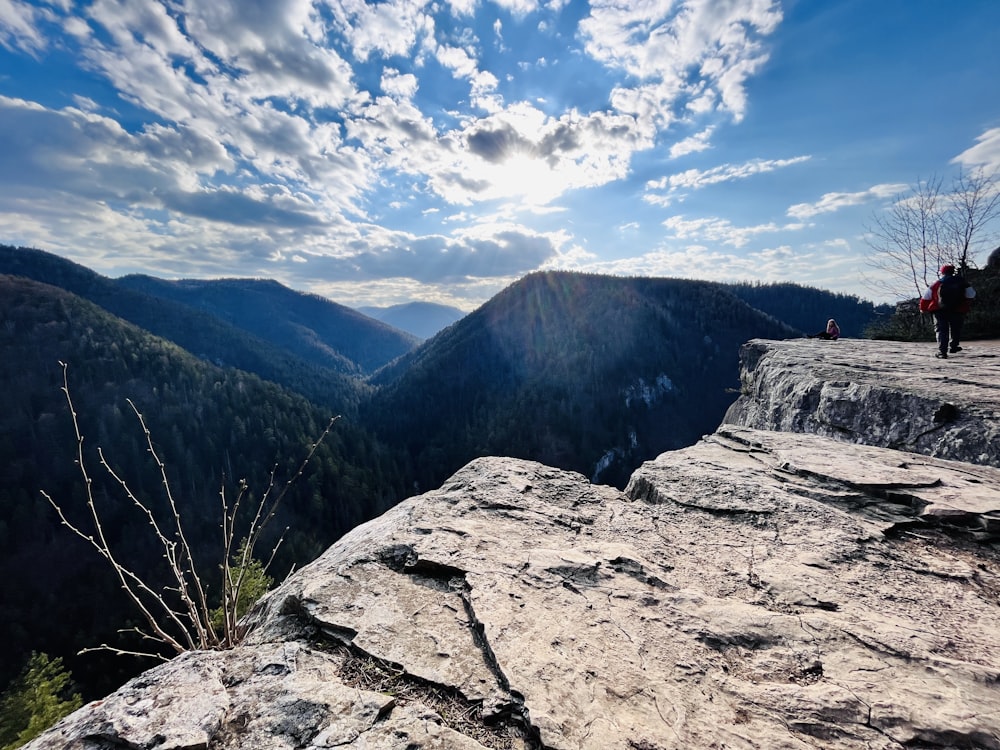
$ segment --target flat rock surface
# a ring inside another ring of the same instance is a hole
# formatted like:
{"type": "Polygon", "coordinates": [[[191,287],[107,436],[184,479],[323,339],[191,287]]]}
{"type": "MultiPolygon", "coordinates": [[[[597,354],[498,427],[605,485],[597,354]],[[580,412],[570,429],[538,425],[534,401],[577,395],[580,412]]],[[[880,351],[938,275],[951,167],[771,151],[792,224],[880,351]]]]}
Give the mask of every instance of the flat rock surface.
{"type": "Polygon", "coordinates": [[[783,341],[752,340],[740,350],[742,393],[723,421],[762,429],[818,434],[849,442],[864,443],[968,462],[1000,466],[1000,341],[974,341],[963,345],[963,350],[946,360],[934,359],[934,343],[906,343],[853,339],[831,341],[798,339],[783,341]]]}
{"type": "Polygon", "coordinates": [[[436,490],[408,500],[349,534],[265,598],[252,616],[253,629],[246,645],[228,653],[191,653],[149,672],[98,704],[86,706],[28,747],[53,748],[544,748],[609,750],[835,748],[1000,748],[1000,557],[996,543],[1000,506],[1000,470],[823,438],[728,426],[686,450],[667,453],[639,468],[625,492],[588,483],[583,476],[505,457],[476,459],[436,490]]]}

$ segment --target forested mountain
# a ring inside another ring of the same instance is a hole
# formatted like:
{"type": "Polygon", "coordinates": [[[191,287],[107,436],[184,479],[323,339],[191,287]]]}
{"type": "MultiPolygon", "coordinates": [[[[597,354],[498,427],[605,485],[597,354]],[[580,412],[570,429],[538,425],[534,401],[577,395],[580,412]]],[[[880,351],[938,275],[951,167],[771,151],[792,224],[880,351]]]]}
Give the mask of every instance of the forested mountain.
{"type": "Polygon", "coordinates": [[[208,313],[284,349],[308,362],[352,374],[369,373],[410,350],[418,343],[416,337],[390,325],[319,296],[294,291],[274,281],[259,279],[236,279],[167,281],[143,275],[132,275],[117,279],[120,285],[152,295],[182,303],[208,313]]]}
{"type": "Polygon", "coordinates": [[[687,280],[613,277],[563,272],[530,274],[411,353],[378,372],[371,381],[380,388],[362,408],[362,417],[382,438],[408,458],[415,479],[422,488],[434,487],[475,455],[505,455],[535,459],[554,466],[578,471],[603,483],[623,485],[633,467],[663,451],[689,445],[718,425],[738,386],[737,354],[740,344],[753,337],[783,338],[802,334],[756,310],[719,285],[687,280]]]}
{"type": "MultiPolygon", "coordinates": [[[[235,496],[235,483],[245,477],[255,498],[263,491],[274,466],[278,484],[287,480],[334,414],[290,391],[239,370],[216,367],[68,292],[24,278],[0,275],[0,538],[0,685],[4,685],[32,649],[66,657],[91,698],[114,687],[140,666],[130,659],[73,658],[79,647],[121,642],[115,631],[134,615],[102,559],[65,529],[39,491],[48,491],[75,520],[84,512],[84,484],[75,463],[76,441],[63,392],[61,361],[67,363],[69,383],[81,429],[95,495],[113,546],[141,572],[149,571],[162,553],[151,541],[145,521],[124,499],[116,482],[99,466],[98,447],[141,497],[162,502],[162,486],[139,423],[125,400],[130,398],[145,418],[188,526],[190,539],[211,580],[220,561],[220,488],[235,496]]],[[[274,570],[280,578],[291,565],[310,561],[345,531],[386,509],[402,497],[402,480],[393,460],[353,419],[341,419],[284,502],[273,531],[291,527],[274,570]]]]}
{"type": "Polygon", "coordinates": [[[364,314],[423,339],[429,338],[461,318],[466,314],[458,308],[427,302],[411,302],[387,307],[361,307],[357,309],[364,314]]]}
{"type": "MultiPolygon", "coordinates": [[[[363,369],[360,365],[332,353],[328,361],[341,363],[336,368],[305,359],[294,349],[286,346],[291,339],[272,342],[209,313],[165,297],[148,294],[98,274],[80,265],[44,251],[0,245],[0,273],[22,276],[56,286],[91,301],[119,317],[172,342],[201,358],[218,365],[238,368],[297,391],[316,403],[346,414],[353,414],[365,386],[355,375],[363,369]]],[[[348,319],[361,318],[362,330],[378,330],[381,336],[387,328],[352,311],[348,319]]],[[[394,338],[401,343],[406,335],[396,331],[394,338]]],[[[382,363],[392,358],[387,353],[382,363]]]]}
{"type": "Polygon", "coordinates": [[[844,337],[861,337],[865,335],[867,328],[877,320],[891,315],[893,309],[891,305],[877,305],[852,295],[841,294],[785,282],[759,283],[725,284],[727,289],[756,309],[769,314],[795,328],[807,333],[813,333],[825,330],[828,319],[832,318],[836,320],[844,337]]]}

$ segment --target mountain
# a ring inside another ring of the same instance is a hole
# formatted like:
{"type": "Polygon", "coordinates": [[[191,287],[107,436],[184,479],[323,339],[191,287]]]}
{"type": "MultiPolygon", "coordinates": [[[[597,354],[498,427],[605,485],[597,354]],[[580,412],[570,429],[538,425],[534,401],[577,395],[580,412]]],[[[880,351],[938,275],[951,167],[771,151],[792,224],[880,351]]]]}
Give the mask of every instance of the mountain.
{"type": "Polygon", "coordinates": [[[377,390],[361,404],[362,419],[389,445],[396,447],[405,457],[418,487],[434,487],[470,459],[488,454],[521,457],[580,472],[596,481],[621,486],[639,463],[664,451],[689,445],[718,425],[739,386],[736,361],[738,347],[751,337],[786,338],[802,333],[751,307],[720,285],[677,279],[623,278],[565,272],[544,272],[526,276],[418,348],[377,372],[370,380],[377,390]]]}
{"type": "Polygon", "coordinates": [[[118,279],[119,285],[150,295],[184,304],[212,315],[287,351],[308,362],[349,374],[369,373],[413,348],[418,342],[414,336],[317,295],[294,291],[272,280],[254,279],[187,280],[167,281],[144,275],[131,275],[118,279]]]}
{"type": "MultiPolygon", "coordinates": [[[[65,364],[94,495],[113,547],[139,572],[153,571],[162,551],[150,543],[149,528],[102,465],[97,449],[137,493],[164,513],[163,480],[147,449],[143,431],[126,398],[143,414],[183,518],[189,522],[189,539],[212,582],[220,556],[220,489],[235,497],[238,480],[247,479],[249,505],[266,489],[272,469],[279,490],[295,471],[334,414],[296,393],[237,369],[217,367],[69,292],[22,277],[0,276],[0,539],[0,686],[6,682],[33,650],[66,657],[71,664],[80,663],[73,655],[82,647],[121,642],[116,632],[134,616],[109,569],[94,551],[59,525],[59,517],[39,492],[47,491],[76,523],[85,521],[84,482],[76,465],[77,443],[63,388],[61,361],[65,364]]],[[[279,580],[293,565],[309,561],[344,532],[395,503],[404,494],[394,459],[351,418],[339,419],[283,502],[272,528],[275,533],[290,526],[273,569],[279,580]]],[[[88,695],[107,691],[139,666],[132,660],[87,658],[84,669],[74,671],[88,695]]]]}
{"type": "MultiPolygon", "coordinates": [[[[0,273],[26,277],[69,291],[156,335],[173,342],[199,357],[220,366],[235,367],[297,391],[316,403],[346,414],[353,414],[365,386],[356,378],[342,371],[305,360],[279,343],[275,344],[208,313],[164,297],[147,294],[100,275],[85,267],[41,250],[0,246],[0,273]]],[[[353,372],[360,371],[358,365],[348,363],[341,369],[353,372]]]]}
{"type": "Polygon", "coordinates": [[[357,308],[360,312],[420,338],[427,339],[463,317],[465,313],[458,308],[434,303],[420,302],[412,302],[388,307],[373,307],[369,306],[357,308]]]}

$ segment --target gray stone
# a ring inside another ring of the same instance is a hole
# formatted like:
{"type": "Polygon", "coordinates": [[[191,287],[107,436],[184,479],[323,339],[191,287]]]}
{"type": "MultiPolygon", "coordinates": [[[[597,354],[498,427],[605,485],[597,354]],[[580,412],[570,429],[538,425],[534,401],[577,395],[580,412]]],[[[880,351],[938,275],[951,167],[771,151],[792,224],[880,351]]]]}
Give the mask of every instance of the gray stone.
{"type": "Polygon", "coordinates": [[[908,343],[845,339],[834,341],[800,339],[776,342],[755,339],[741,348],[741,394],[723,421],[763,429],[819,434],[841,440],[893,448],[962,461],[1000,467],[1000,341],[975,341],[963,344],[963,351],[945,360],[934,359],[934,343],[908,343]]]}

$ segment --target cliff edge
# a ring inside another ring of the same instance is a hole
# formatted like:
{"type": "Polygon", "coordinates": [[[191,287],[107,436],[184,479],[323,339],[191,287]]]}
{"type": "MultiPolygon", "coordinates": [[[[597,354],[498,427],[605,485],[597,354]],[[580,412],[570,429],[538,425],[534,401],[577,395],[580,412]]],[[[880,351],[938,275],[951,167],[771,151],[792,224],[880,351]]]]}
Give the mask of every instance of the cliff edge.
{"type": "Polygon", "coordinates": [[[827,341],[798,339],[785,341],[752,340],[740,348],[741,395],[730,408],[723,422],[762,429],[817,434],[845,441],[887,447],[944,458],[1000,467],[1000,341],[973,341],[946,361],[933,358],[934,344],[862,340],[827,341]]]}
{"type": "MultiPolygon", "coordinates": [[[[425,748],[528,748],[656,750],[688,748],[1000,748],[1000,467],[838,440],[814,433],[726,424],[691,448],[663,454],[636,471],[624,492],[591,484],[582,476],[527,461],[495,457],[473,460],[438,489],[408,500],[347,535],[263,599],[250,617],[252,630],[245,644],[233,651],[188,653],[133,680],[104,700],[84,706],[27,748],[347,748],[418,750],[425,748]]],[[[967,443],[975,443],[975,429],[964,421],[979,407],[982,425],[997,424],[971,386],[990,391],[971,356],[918,393],[919,370],[937,371],[925,357],[878,342],[752,342],[744,351],[745,395],[730,417],[764,412],[766,362],[803,360],[796,377],[818,380],[818,393],[855,393],[853,426],[872,413],[874,435],[881,406],[864,409],[864,393],[901,399],[936,399],[957,408],[951,424],[967,443]],[[834,367],[830,358],[857,344],[868,366],[834,367]]],[[[810,416],[786,399],[776,423],[803,428],[831,421],[810,416]]],[[[986,374],[996,361],[983,354],[978,363],[986,374]]]]}

